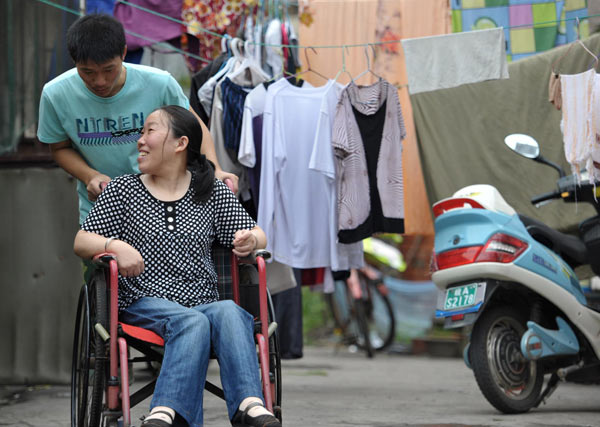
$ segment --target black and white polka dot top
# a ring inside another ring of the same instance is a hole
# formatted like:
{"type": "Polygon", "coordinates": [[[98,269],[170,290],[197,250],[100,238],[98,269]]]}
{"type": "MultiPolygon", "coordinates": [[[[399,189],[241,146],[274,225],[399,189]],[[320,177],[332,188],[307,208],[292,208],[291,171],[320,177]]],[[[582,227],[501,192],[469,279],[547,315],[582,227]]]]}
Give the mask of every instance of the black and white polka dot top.
{"type": "Polygon", "coordinates": [[[211,257],[210,249],[215,238],[222,246],[231,247],[235,232],[240,229],[252,229],[256,224],[226,185],[215,178],[213,194],[207,202],[196,203],[192,199],[194,192],[192,185],[181,199],[171,202],[160,201],[151,195],[142,182],[139,175],[123,175],[112,180],[101,194],[81,227],[85,231],[96,233],[106,237],[115,237],[131,245],[139,251],[144,261],[145,269],[138,277],[119,277],[119,310],[123,310],[139,298],[147,296],[163,298],[188,307],[218,301],[217,277],[211,257]]]}

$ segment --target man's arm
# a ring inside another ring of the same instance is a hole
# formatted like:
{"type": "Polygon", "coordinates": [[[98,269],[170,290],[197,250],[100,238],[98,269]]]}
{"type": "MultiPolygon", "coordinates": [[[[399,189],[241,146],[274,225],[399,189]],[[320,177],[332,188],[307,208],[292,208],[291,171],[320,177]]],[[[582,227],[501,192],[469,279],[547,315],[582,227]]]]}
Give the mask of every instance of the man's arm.
{"type": "Polygon", "coordinates": [[[73,176],[81,181],[86,185],[88,193],[88,198],[94,202],[102,190],[101,183],[108,183],[111,178],[95,170],[88,165],[78,152],[73,149],[70,141],[58,142],[60,143],[49,144],[52,156],[54,160],[60,167],[73,176]]]}
{"type": "Polygon", "coordinates": [[[190,106],[189,110],[195,115],[202,128],[203,134],[201,148],[201,153],[205,155],[207,159],[211,161],[215,166],[215,175],[219,180],[224,181],[227,179],[231,179],[233,186],[233,192],[237,194],[238,186],[238,182],[239,178],[234,174],[223,171],[221,168],[217,158],[213,140],[209,130],[202,120],[190,106]]]}

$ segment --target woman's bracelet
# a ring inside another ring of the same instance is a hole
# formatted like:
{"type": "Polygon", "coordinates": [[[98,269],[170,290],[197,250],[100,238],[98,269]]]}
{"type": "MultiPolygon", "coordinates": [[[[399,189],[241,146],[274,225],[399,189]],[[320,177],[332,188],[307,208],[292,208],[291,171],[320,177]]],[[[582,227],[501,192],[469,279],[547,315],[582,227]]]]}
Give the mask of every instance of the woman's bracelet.
{"type": "Polygon", "coordinates": [[[104,247],[105,253],[108,249],[108,247],[110,243],[114,240],[116,240],[116,238],[114,237],[109,237],[111,238],[107,238],[107,241],[106,239],[104,247]]]}

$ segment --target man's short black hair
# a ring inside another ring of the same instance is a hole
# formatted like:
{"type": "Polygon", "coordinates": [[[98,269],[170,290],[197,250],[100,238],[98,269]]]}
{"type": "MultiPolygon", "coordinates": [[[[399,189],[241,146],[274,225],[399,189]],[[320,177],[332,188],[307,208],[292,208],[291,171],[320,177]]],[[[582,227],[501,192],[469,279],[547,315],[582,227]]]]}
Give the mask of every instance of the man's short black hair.
{"type": "Polygon", "coordinates": [[[110,15],[102,14],[91,14],[82,17],[73,23],[68,30],[66,35],[67,47],[71,57],[76,64],[92,61],[98,64],[104,63],[122,55],[124,51],[126,43],[124,28],[120,22],[110,15]]]}

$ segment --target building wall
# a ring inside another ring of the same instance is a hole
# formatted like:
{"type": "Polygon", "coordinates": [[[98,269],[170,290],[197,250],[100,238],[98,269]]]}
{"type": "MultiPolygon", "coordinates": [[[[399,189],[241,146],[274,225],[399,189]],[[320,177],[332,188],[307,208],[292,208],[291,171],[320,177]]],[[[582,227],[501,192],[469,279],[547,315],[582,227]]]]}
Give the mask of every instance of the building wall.
{"type": "Polygon", "coordinates": [[[75,181],[59,168],[9,168],[0,170],[0,224],[2,237],[0,242],[0,343],[0,383],[66,383],[70,380],[71,352],[77,298],[82,282],[81,263],[72,250],[74,236],[78,229],[78,212],[75,181]]]}

